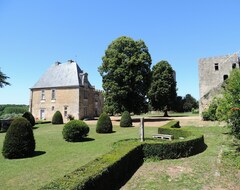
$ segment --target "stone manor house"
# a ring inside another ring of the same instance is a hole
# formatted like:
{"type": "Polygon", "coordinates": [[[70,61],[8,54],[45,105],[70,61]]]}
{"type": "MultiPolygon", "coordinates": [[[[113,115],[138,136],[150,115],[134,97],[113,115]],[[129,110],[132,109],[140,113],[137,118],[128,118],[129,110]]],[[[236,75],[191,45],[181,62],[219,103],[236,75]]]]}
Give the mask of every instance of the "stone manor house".
{"type": "Polygon", "coordinates": [[[221,56],[217,57],[201,58],[198,65],[199,69],[199,90],[200,94],[199,107],[199,112],[201,113],[206,109],[207,109],[211,101],[214,97],[219,95],[220,93],[223,82],[227,79],[231,70],[236,68],[240,68],[240,60],[238,56],[238,54],[233,54],[231,55],[221,56]]]}
{"type": "Polygon", "coordinates": [[[31,88],[30,107],[30,111],[35,118],[41,119],[52,120],[52,116],[56,111],[60,111],[63,116],[64,122],[66,122],[68,114],[71,114],[76,119],[90,118],[95,116],[99,116],[102,112],[103,104],[103,99],[102,92],[97,90],[92,86],[88,80],[88,74],[82,71],[76,62],[70,60],[66,63],[57,62],[50,67],[42,76],[35,85],[31,88]]]}

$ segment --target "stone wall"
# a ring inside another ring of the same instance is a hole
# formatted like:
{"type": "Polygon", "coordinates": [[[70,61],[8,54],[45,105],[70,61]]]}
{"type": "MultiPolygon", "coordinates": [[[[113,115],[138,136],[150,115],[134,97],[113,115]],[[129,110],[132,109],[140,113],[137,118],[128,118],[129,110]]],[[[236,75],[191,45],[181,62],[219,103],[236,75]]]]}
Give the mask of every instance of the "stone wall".
{"type": "Polygon", "coordinates": [[[224,81],[229,75],[230,71],[235,67],[235,68],[239,68],[239,59],[237,54],[233,54],[233,55],[205,58],[200,59],[198,64],[199,70],[199,86],[200,100],[199,109],[200,113],[205,109],[207,108],[209,104],[213,97],[211,97],[217,95],[219,90],[218,89],[224,81]],[[207,99],[206,97],[207,94],[207,99]]]}
{"type": "MultiPolygon", "coordinates": [[[[95,101],[95,89],[93,88],[82,87],[78,88],[55,88],[55,99],[52,99],[52,89],[32,89],[30,106],[30,110],[35,118],[40,119],[52,120],[52,116],[56,111],[60,111],[63,116],[64,122],[67,122],[67,115],[69,114],[73,115],[75,119],[91,118],[98,115],[102,113],[103,99],[95,101]],[[42,100],[42,90],[44,90],[44,94],[45,98],[42,100]],[[96,107],[96,102],[97,104],[98,107],[96,107]],[[98,112],[95,111],[98,110],[98,112]]],[[[102,97],[102,94],[98,95],[102,97]]]]}
{"type": "Polygon", "coordinates": [[[51,97],[52,95],[52,89],[44,89],[45,93],[45,99],[41,100],[42,89],[34,89],[32,92],[32,96],[31,111],[35,118],[42,119],[51,120],[53,115],[56,111],[60,111],[62,113],[65,123],[67,120],[67,115],[63,116],[66,110],[67,114],[71,114],[76,118],[78,118],[78,114],[79,110],[78,106],[79,98],[79,89],[73,88],[60,88],[55,90],[56,97],[53,101],[51,97]],[[44,110],[44,114],[41,115],[41,110],[44,110]]]}

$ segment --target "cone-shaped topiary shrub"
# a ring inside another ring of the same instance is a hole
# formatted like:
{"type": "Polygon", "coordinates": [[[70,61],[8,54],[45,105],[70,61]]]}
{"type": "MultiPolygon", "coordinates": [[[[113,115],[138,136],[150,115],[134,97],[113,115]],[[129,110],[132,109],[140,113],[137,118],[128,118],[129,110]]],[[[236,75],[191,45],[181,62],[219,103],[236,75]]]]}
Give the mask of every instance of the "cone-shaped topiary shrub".
{"type": "Polygon", "coordinates": [[[84,121],[80,120],[72,120],[65,124],[62,132],[63,136],[63,138],[67,141],[71,142],[75,142],[82,141],[85,136],[89,133],[89,128],[87,124],[84,121]]]}
{"type": "Polygon", "coordinates": [[[31,124],[33,128],[34,124],[35,126],[35,119],[31,113],[29,112],[25,112],[22,117],[26,118],[31,124]]]}
{"type": "Polygon", "coordinates": [[[132,127],[132,120],[129,112],[128,111],[124,111],[121,118],[120,122],[120,126],[123,127],[132,127]]]}
{"type": "Polygon", "coordinates": [[[13,159],[14,158],[22,158],[30,156],[34,153],[35,147],[35,141],[31,124],[30,123],[26,118],[20,117],[15,119],[14,119],[9,128],[6,134],[5,139],[3,145],[2,153],[5,158],[13,159]]]}
{"type": "Polygon", "coordinates": [[[62,115],[60,111],[56,111],[52,118],[52,124],[63,124],[63,119],[62,115]]]}
{"type": "Polygon", "coordinates": [[[106,113],[102,113],[99,118],[97,122],[96,131],[98,133],[112,133],[112,123],[110,118],[106,113]]]}

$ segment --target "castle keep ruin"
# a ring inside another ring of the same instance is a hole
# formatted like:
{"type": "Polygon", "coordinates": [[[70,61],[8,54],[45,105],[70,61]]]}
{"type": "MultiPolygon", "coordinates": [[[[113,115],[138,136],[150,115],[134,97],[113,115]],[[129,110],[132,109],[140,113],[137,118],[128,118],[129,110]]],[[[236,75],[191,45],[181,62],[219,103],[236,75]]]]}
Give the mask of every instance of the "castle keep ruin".
{"type": "Polygon", "coordinates": [[[212,99],[220,94],[222,84],[228,77],[231,70],[236,68],[240,68],[240,60],[238,56],[238,54],[234,54],[230,55],[216,57],[202,58],[200,59],[198,64],[199,72],[199,91],[200,95],[199,106],[199,112],[201,113],[206,109],[207,109],[212,99]]]}

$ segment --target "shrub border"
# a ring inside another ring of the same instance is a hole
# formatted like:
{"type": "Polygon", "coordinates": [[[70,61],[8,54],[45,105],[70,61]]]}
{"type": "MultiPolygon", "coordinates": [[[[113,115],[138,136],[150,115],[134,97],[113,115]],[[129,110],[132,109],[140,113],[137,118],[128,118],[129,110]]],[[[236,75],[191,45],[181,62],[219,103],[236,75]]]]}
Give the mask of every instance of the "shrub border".
{"type": "Polygon", "coordinates": [[[119,141],[114,144],[114,149],[111,151],[99,157],[67,175],[40,188],[42,190],[56,189],[61,190],[68,189],[81,190],[94,189],[98,190],[119,189],[134,173],[142,164],[145,158],[165,159],[169,159],[185,157],[197,154],[205,150],[206,146],[204,142],[204,138],[202,134],[200,134],[182,129],[174,128],[172,127],[180,127],[178,121],[172,121],[167,124],[159,128],[158,131],[174,135],[175,139],[181,136],[185,138],[181,140],[167,141],[162,141],[158,139],[153,140],[147,139],[145,143],[140,143],[138,139],[132,139],[119,141]]]}

